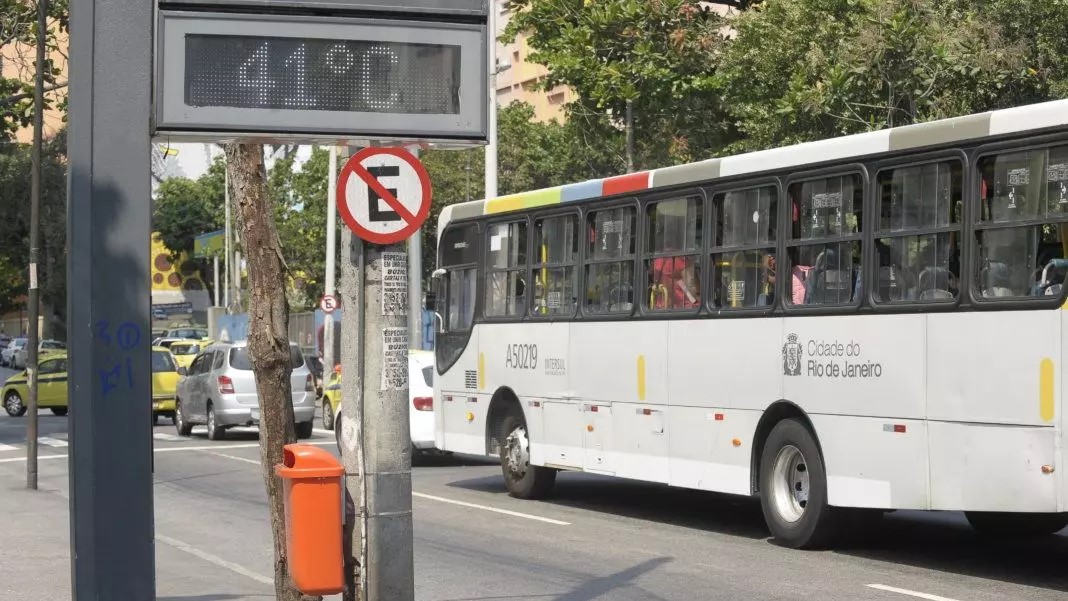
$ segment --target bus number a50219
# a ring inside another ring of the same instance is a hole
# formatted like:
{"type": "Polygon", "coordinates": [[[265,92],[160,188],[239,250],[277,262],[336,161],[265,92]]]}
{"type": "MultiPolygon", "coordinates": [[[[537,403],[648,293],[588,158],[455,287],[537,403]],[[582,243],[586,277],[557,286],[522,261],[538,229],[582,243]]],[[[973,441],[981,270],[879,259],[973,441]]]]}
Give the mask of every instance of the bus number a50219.
{"type": "Polygon", "coordinates": [[[537,368],[538,352],[537,344],[511,344],[506,347],[506,359],[505,366],[516,369],[526,369],[533,370],[537,368]]]}

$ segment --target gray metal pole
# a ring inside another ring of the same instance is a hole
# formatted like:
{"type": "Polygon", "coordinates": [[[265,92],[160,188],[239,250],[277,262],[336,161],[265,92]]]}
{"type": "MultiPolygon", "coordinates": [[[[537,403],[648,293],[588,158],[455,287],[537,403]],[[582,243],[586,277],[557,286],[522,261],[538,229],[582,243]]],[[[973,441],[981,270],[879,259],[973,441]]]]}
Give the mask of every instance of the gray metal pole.
{"type": "Polygon", "coordinates": [[[224,174],[224,194],[225,234],[224,251],[225,255],[224,260],[224,306],[226,307],[227,315],[231,313],[231,289],[232,250],[232,242],[231,207],[229,196],[228,169],[224,174]]]}
{"type": "MultiPolygon", "coordinates": [[[[327,220],[324,294],[329,295],[336,295],[335,275],[336,271],[336,233],[337,229],[336,220],[337,216],[336,199],[337,157],[337,147],[331,144],[329,151],[327,198],[327,220]]],[[[332,314],[324,314],[324,342],[323,357],[324,379],[328,378],[333,371],[336,361],[334,354],[335,342],[335,321],[332,314]]]]}
{"type": "MultiPolygon", "coordinates": [[[[409,305],[408,310],[409,346],[413,349],[422,349],[422,334],[422,242],[423,228],[419,228],[408,240],[408,259],[409,305]]],[[[411,153],[418,158],[419,150],[414,148],[411,153]]]]}
{"type": "Polygon", "coordinates": [[[152,601],[155,596],[153,517],[151,405],[151,374],[149,317],[150,289],[148,263],[151,226],[149,125],[150,119],[153,3],[122,0],[72,0],[70,4],[70,125],[68,141],[68,291],[70,432],[69,474],[72,575],[72,592],[74,601],[152,601]]]}
{"type": "Polygon", "coordinates": [[[213,258],[213,272],[214,284],[213,288],[214,292],[214,306],[218,308],[220,301],[220,295],[219,260],[219,256],[216,254],[213,258]]]}
{"type": "Polygon", "coordinates": [[[497,25],[498,15],[495,1],[489,10],[487,27],[490,37],[487,44],[488,50],[489,79],[488,116],[488,142],[486,146],[484,163],[485,193],[484,198],[495,198],[498,193],[498,153],[496,85],[496,78],[498,71],[496,64],[496,47],[498,35],[497,25]]]}
{"type": "Polygon", "coordinates": [[[407,306],[397,306],[387,315],[383,313],[382,300],[383,253],[404,253],[405,245],[376,246],[366,245],[347,230],[342,234],[352,260],[343,261],[341,288],[343,302],[350,302],[343,325],[343,356],[342,450],[350,494],[354,500],[362,523],[352,535],[353,549],[361,549],[361,601],[414,601],[414,574],[411,481],[411,441],[409,428],[407,306]]]}
{"type": "Polygon", "coordinates": [[[30,323],[28,331],[26,367],[28,390],[27,451],[27,488],[36,490],[38,485],[38,366],[40,289],[38,283],[39,239],[39,217],[42,192],[41,188],[43,129],[43,87],[48,0],[38,0],[38,29],[36,41],[36,53],[31,188],[28,310],[30,323]]]}

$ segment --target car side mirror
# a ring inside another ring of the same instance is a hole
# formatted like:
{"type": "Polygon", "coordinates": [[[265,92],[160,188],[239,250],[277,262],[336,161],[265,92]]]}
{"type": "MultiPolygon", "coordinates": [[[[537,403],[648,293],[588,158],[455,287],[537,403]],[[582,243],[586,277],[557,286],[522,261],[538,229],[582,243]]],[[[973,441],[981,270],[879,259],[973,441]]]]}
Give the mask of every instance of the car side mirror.
{"type": "Polygon", "coordinates": [[[188,375],[188,371],[186,367],[179,367],[177,370],[177,374],[181,376],[185,376],[188,375]]]}

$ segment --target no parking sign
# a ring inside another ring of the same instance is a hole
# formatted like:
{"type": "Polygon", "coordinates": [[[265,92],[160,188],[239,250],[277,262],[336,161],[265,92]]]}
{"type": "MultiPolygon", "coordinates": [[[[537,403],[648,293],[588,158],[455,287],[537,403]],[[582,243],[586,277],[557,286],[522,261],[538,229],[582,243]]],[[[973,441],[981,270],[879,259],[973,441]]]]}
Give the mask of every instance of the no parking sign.
{"type": "Polygon", "coordinates": [[[428,173],[415,156],[402,148],[365,148],[353,155],[341,170],[337,187],[337,204],[340,215],[351,230],[363,240],[380,245],[395,244],[408,238],[422,226],[429,212],[432,193],[428,173]]]}

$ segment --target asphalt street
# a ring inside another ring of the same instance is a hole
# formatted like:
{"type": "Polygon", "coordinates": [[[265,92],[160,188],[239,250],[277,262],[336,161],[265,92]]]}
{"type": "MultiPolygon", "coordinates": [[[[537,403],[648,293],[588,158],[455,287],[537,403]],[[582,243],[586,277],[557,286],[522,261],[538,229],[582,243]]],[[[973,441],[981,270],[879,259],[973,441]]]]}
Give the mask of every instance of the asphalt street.
{"type": "MultiPolygon", "coordinates": [[[[479,458],[435,458],[413,470],[417,600],[435,601],[548,600],[554,601],[769,600],[1062,600],[1068,597],[1068,532],[1042,540],[990,542],[975,536],[959,513],[895,512],[833,551],[801,552],[779,548],[770,542],[756,501],[582,474],[561,474],[553,499],[537,502],[515,500],[506,494],[497,465],[479,458]]],[[[170,424],[155,427],[155,500],[158,598],[173,601],[233,601],[271,598],[271,550],[269,526],[255,429],[232,431],[226,440],[213,442],[198,428],[191,439],[179,439],[170,424]]],[[[0,415],[0,564],[8,567],[0,580],[0,600],[69,598],[69,561],[67,507],[67,420],[41,412],[40,493],[24,492],[25,419],[0,415]]],[[[310,442],[335,452],[332,433],[318,430],[310,442]]]]}

